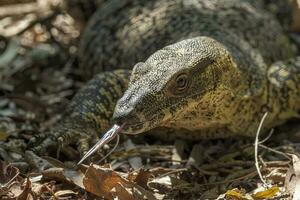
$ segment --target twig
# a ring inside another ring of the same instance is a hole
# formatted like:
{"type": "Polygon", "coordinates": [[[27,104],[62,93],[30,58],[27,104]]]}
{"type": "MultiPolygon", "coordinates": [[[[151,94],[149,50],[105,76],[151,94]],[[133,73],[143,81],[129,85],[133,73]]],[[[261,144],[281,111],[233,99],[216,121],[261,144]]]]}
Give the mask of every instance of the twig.
{"type": "Polygon", "coordinates": [[[126,159],[130,157],[138,156],[142,158],[150,159],[154,161],[159,160],[159,161],[172,162],[183,164],[186,164],[187,162],[187,160],[177,160],[173,159],[169,158],[171,159],[167,158],[158,156],[144,155],[137,154],[133,154],[133,155],[124,156],[123,159],[126,159]]]}
{"type": "Polygon", "coordinates": [[[280,151],[274,149],[266,146],[262,144],[259,144],[259,146],[267,150],[275,153],[283,156],[286,158],[291,161],[292,160],[287,154],[280,151]]]}
{"type": "Polygon", "coordinates": [[[261,155],[258,157],[264,168],[266,167],[266,164],[263,159],[261,155]]]}
{"type": "Polygon", "coordinates": [[[273,134],[274,133],[274,129],[271,129],[271,130],[266,138],[260,141],[259,144],[261,144],[265,142],[270,139],[270,138],[273,134]]]}
{"type": "Polygon", "coordinates": [[[217,185],[229,183],[236,181],[242,180],[247,178],[254,177],[256,174],[255,170],[253,168],[253,172],[252,170],[249,174],[247,174],[244,176],[243,176],[236,178],[223,181],[219,181],[211,183],[207,183],[201,184],[198,186],[202,186],[217,185]]]}
{"type": "Polygon", "coordinates": [[[260,179],[265,187],[266,185],[267,187],[267,184],[265,180],[263,178],[259,167],[258,156],[258,151],[259,135],[260,133],[264,122],[268,114],[268,112],[265,112],[265,113],[262,118],[260,122],[259,126],[256,133],[255,144],[255,163],[256,169],[260,179]]]}
{"type": "Polygon", "coordinates": [[[280,167],[278,168],[283,167],[289,167],[290,161],[268,161],[264,163],[268,166],[266,167],[280,167]]]}
{"type": "Polygon", "coordinates": [[[176,169],[172,171],[170,171],[160,175],[157,177],[155,178],[161,178],[168,175],[181,172],[188,171],[186,168],[182,168],[180,169],[176,169]]]}

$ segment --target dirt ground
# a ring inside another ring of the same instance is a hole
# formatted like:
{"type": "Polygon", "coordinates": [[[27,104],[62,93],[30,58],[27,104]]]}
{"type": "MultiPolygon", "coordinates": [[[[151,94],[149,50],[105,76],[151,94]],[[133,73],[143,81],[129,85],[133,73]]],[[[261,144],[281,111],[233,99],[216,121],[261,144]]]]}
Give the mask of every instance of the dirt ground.
{"type": "Polygon", "coordinates": [[[105,146],[91,160],[92,164],[77,166],[76,164],[81,156],[74,146],[65,147],[41,157],[31,151],[33,147],[30,141],[40,135],[49,136],[49,130],[60,120],[64,109],[79,88],[84,85],[78,66],[77,51],[80,35],[85,23],[67,12],[64,7],[54,4],[48,4],[43,1],[15,1],[0,1],[0,199],[148,199],[293,199],[300,199],[300,127],[299,120],[295,119],[282,126],[276,128],[267,135],[262,135],[256,143],[254,139],[238,138],[198,141],[192,142],[180,140],[166,143],[155,139],[151,135],[131,136],[122,135],[118,146],[106,159],[99,163],[99,160],[114,148],[115,140],[105,146]]]}

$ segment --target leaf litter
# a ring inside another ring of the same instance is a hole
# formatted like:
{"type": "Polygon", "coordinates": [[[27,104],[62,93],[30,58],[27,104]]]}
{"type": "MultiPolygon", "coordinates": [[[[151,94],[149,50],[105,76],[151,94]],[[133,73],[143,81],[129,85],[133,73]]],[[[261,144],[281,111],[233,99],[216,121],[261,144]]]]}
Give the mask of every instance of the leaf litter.
{"type": "Polygon", "coordinates": [[[84,161],[90,165],[77,165],[79,152],[71,146],[65,147],[57,160],[56,154],[49,153],[49,157],[40,157],[29,151],[29,140],[39,134],[47,136],[47,130],[61,119],[61,112],[76,92],[84,83],[77,66],[76,54],[78,45],[80,29],[77,23],[76,16],[67,14],[61,7],[50,6],[44,1],[28,0],[39,6],[43,2],[42,9],[28,7],[33,10],[24,11],[19,16],[12,12],[0,19],[0,160],[6,160],[0,162],[0,199],[95,199],[99,198],[112,199],[245,199],[299,199],[300,176],[299,171],[299,121],[291,122],[284,126],[277,128],[272,136],[262,144],[258,143],[257,159],[262,178],[266,181],[268,188],[262,184],[255,167],[253,140],[246,140],[238,138],[192,142],[188,141],[163,142],[154,138],[150,135],[142,135],[132,137],[120,134],[120,143],[112,153],[101,164],[95,164],[111,151],[114,145],[109,143],[102,145],[101,149],[95,152],[93,158],[84,161]]]}

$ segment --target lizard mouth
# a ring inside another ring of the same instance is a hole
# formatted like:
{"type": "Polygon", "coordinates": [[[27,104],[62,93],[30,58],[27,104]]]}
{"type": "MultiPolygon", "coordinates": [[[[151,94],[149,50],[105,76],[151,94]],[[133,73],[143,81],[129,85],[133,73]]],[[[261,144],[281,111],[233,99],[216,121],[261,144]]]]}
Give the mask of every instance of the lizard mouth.
{"type": "Polygon", "coordinates": [[[150,119],[143,121],[135,123],[126,123],[123,128],[122,131],[123,133],[128,134],[134,135],[142,133],[147,131],[153,128],[157,127],[157,125],[161,115],[161,113],[156,113],[158,114],[153,115],[150,119]]]}
{"type": "Polygon", "coordinates": [[[151,123],[155,117],[153,119],[137,123],[132,123],[134,124],[125,123],[127,124],[123,127],[122,132],[126,134],[136,135],[137,134],[142,133],[149,130],[157,125],[154,124],[156,123],[151,123]]]}
{"type": "MultiPolygon", "coordinates": [[[[168,112],[160,112],[159,110],[150,118],[143,121],[139,121],[131,122],[130,124],[130,118],[129,120],[125,120],[127,121],[125,125],[122,130],[123,133],[128,134],[134,135],[142,133],[150,130],[151,129],[155,128],[161,124],[166,122],[170,120],[171,118],[181,114],[184,110],[184,108],[175,115],[171,115],[165,114],[168,112]]],[[[169,110],[173,108],[178,106],[183,101],[178,101],[180,102],[175,103],[172,105],[167,107],[166,110],[169,110]]],[[[189,98],[201,95],[204,91],[201,93],[199,93],[187,96],[187,98],[189,98]]],[[[205,90],[205,92],[209,91],[210,90],[205,90]]]]}

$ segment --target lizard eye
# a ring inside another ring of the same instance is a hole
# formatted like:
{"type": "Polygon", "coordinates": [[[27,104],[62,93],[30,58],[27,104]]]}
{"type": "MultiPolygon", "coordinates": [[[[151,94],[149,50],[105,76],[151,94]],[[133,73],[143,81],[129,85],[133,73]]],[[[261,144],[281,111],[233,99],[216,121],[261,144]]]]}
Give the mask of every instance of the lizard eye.
{"type": "Polygon", "coordinates": [[[172,83],[169,87],[169,90],[173,96],[174,94],[175,96],[184,94],[187,90],[190,84],[189,77],[187,73],[180,73],[173,79],[172,83]]]}
{"type": "Polygon", "coordinates": [[[190,85],[189,74],[186,72],[182,72],[184,73],[177,74],[169,83],[167,88],[166,93],[167,94],[171,96],[179,96],[183,94],[188,91],[188,89],[190,85]]]}
{"type": "Polygon", "coordinates": [[[182,90],[186,89],[186,88],[188,85],[188,78],[187,74],[179,74],[176,78],[176,88],[178,91],[182,91],[182,90]]]}

